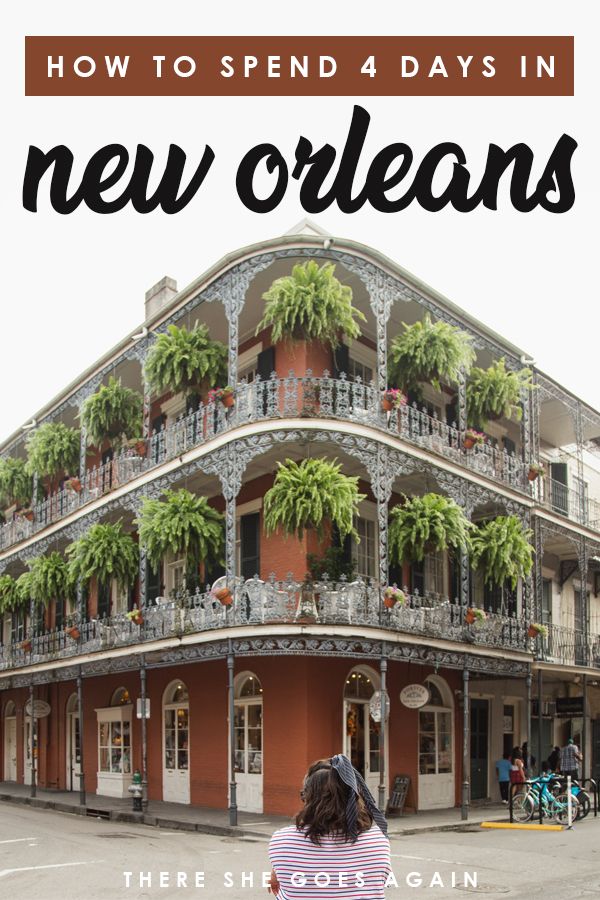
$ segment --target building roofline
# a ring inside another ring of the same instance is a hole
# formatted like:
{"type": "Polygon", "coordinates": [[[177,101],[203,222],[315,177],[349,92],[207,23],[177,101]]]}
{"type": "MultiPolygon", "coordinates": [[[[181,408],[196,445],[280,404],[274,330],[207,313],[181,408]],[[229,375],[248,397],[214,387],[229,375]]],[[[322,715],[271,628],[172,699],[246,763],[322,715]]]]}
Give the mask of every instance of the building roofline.
{"type": "MultiPolygon", "coordinates": [[[[170,316],[179,307],[195,296],[226,271],[243,260],[284,247],[305,246],[322,247],[323,242],[318,235],[328,235],[323,229],[305,218],[296,228],[307,226],[317,234],[288,233],[251,244],[227,253],[177,293],[167,307],[146,321],[142,321],[35,413],[32,418],[36,421],[44,417],[67,398],[84,382],[113,359],[119,357],[131,343],[133,337],[144,327],[151,329],[170,316]]],[[[379,251],[369,246],[346,238],[331,236],[331,245],[337,250],[344,250],[378,264],[384,270],[413,288],[425,294],[469,325],[473,330],[490,339],[515,357],[529,359],[528,354],[454,303],[444,295],[379,251]]],[[[539,372],[545,377],[596,415],[600,416],[599,412],[545,373],[539,372]]],[[[23,435],[22,425],[0,443],[1,452],[23,435]]]]}

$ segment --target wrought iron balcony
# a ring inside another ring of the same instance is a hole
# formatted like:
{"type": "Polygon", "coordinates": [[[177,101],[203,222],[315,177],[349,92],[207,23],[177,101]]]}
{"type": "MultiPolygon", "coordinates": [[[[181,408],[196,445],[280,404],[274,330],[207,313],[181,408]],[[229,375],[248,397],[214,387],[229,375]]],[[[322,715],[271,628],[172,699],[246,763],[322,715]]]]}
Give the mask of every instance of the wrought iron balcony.
{"type": "Polygon", "coordinates": [[[142,610],[143,623],[137,626],[124,614],[85,622],[79,625],[79,637],[75,639],[62,629],[32,637],[30,641],[5,645],[0,648],[0,671],[162,639],[174,638],[236,626],[248,626],[257,634],[263,626],[284,624],[292,629],[307,625],[350,626],[364,636],[364,628],[380,628],[395,634],[410,634],[425,638],[452,641],[458,644],[531,652],[533,643],[527,638],[527,626],[522,618],[490,613],[480,624],[466,625],[465,611],[460,605],[438,595],[405,594],[405,602],[388,609],[382,603],[382,593],[376,583],[361,581],[332,583],[323,581],[311,585],[291,579],[262,581],[256,577],[249,580],[236,579],[231,606],[223,606],[212,591],[160,599],[142,610]]]}
{"type": "Polygon", "coordinates": [[[560,625],[548,624],[548,636],[544,638],[540,637],[535,639],[537,655],[541,660],[569,665],[576,665],[600,668],[600,634],[587,634],[579,630],[560,625]]]}
{"type": "Polygon", "coordinates": [[[27,538],[82,506],[127,483],[142,473],[173,459],[223,433],[244,424],[289,418],[314,418],[339,420],[372,427],[513,488],[530,492],[525,466],[517,456],[484,443],[467,450],[463,444],[463,436],[455,425],[450,425],[416,406],[402,406],[389,412],[382,410],[380,393],[372,383],[364,385],[359,378],[350,380],[343,374],[335,380],[326,371],[323,376],[279,377],[239,384],[234,393],[234,405],[228,409],[219,401],[200,404],[199,409],[170,423],[146,440],[146,452],[142,457],[134,450],[126,450],[107,463],[87,471],[77,490],[67,486],[33,507],[33,521],[21,518],[0,527],[0,551],[27,538]]]}
{"type": "Polygon", "coordinates": [[[591,498],[577,489],[548,477],[549,478],[538,479],[539,485],[539,500],[545,507],[578,523],[600,531],[600,501],[591,498]]]}

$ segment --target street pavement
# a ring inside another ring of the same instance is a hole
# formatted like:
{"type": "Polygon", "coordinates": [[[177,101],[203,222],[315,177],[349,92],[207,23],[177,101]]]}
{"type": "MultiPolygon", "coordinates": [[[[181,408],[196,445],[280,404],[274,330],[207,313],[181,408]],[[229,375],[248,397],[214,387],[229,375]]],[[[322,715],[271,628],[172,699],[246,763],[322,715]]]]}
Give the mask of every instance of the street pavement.
{"type": "MultiPolygon", "coordinates": [[[[270,897],[261,885],[262,872],[268,872],[267,837],[254,836],[243,839],[177,831],[83,817],[4,803],[0,804],[0,897],[21,900],[86,900],[201,897],[207,900],[248,900],[255,897],[270,897]]],[[[569,831],[554,832],[489,830],[473,826],[471,830],[391,836],[392,862],[398,887],[389,887],[385,897],[439,900],[477,894],[550,900],[567,900],[600,895],[600,819],[589,818],[569,831]]]]}

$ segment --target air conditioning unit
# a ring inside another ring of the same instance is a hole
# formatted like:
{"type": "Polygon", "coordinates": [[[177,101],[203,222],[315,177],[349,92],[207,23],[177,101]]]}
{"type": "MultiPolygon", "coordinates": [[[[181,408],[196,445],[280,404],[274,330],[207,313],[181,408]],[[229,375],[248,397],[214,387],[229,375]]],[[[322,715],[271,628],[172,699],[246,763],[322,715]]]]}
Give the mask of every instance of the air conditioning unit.
{"type": "Polygon", "coordinates": [[[542,703],[543,716],[554,717],[556,714],[556,701],[546,701],[542,703]]]}

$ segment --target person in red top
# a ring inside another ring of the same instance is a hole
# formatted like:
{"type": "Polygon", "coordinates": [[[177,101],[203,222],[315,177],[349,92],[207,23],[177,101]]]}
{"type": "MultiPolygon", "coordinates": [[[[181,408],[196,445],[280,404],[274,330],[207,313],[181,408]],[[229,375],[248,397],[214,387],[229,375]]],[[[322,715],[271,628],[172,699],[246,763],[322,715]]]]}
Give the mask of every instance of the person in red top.
{"type": "Polygon", "coordinates": [[[345,756],[340,754],[330,759],[320,760],[311,765],[305,778],[301,798],[304,804],[293,825],[275,832],[269,844],[269,855],[272,867],[271,890],[280,900],[322,900],[334,897],[338,900],[385,900],[384,887],[391,872],[389,843],[385,818],[379,810],[364,781],[345,756]]]}

